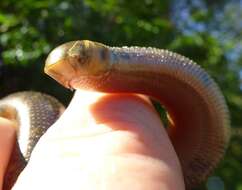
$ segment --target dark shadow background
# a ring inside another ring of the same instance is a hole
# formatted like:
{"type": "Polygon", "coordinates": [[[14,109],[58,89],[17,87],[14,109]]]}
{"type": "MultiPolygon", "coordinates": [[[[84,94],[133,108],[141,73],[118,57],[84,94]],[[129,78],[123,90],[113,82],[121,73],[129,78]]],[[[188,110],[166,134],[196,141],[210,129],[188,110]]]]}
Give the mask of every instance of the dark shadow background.
{"type": "MultiPolygon", "coordinates": [[[[43,73],[44,62],[51,49],[64,42],[80,39],[87,39],[100,42],[112,46],[150,46],[168,49],[182,54],[192,59],[206,69],[219,84],[227,100],[231,113],[232,127],[242,127],[242,0],[226,0],[172,0],[146,0],[142,1],[136,0],[71,0],[67,1],[57,0],[23,0],[19,1],[11,0],[1,0],[0,6],[0,98],[15,91],[30,90],[35,90],[52,94],[67,105],[73,93],[59,85],[43,73]]],[[[225,158],[214,173],[199,189],[218,190],[242,190],[242,137],[233,137],[225,158]]]]}

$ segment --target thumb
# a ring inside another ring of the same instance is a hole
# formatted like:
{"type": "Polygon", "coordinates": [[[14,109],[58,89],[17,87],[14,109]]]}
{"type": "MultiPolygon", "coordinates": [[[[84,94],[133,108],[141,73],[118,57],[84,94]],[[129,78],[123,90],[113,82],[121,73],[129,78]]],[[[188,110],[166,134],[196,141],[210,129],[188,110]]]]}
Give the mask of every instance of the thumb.
{"type": "Polygon", "coordinates": [[[83,91],[77,91],[72,101],[62,116],[49,130],[43,137],[37,145],[26,168],[20,176],[14,189],[74,189],[103,189],[107,190],[112,189],[145,189],[184,189],[183,181],[179,163],[173,148],[157,114],[149,102],[139,96],[135,95],[120,94],[112,95],[83,91]]]}
{"type": "Polygon", "coordinates": [[[0,189],[2,189],[4,179],[4,174],[7,168],[8,163],[10,159],[10,157],[14,143],[16,139],[16,135],[15,124],[9,120],[0,117],[0,189]]]}

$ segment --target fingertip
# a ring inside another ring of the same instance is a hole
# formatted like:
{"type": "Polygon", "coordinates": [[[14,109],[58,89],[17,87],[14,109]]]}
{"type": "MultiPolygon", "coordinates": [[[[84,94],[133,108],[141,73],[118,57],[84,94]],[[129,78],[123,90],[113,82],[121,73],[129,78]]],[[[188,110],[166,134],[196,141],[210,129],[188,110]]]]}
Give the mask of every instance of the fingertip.
{"type": "Polygon", "coordinates": [[[13,122],[9,120],[2,117],[0,117],[0,188],[1,190],[4,174],[5,170],[6,170],[11,153],[14,142],[14,140],[16,136],[16,132],[15,127],[16,129],[16,124],[13,122]]]}

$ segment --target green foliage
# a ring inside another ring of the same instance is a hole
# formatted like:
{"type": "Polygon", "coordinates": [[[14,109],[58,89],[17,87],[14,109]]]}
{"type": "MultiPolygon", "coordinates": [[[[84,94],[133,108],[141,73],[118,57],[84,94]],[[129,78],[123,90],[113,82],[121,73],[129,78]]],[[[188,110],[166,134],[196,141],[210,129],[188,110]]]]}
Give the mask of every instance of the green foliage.
{"type": "MultiPolygon", "coordinates": [[[[67,41],[79,39],[87,39],[101,42],[110,45],[118,46],[125,45],[152,46],[160,48],[166,48],[180,53],[194,60],[208,71],[218,83],[224,93],[230,109],[233,126],[242,126],[242,100],[241,96],[242,82],[242,27],[241,22],[242,18],[240,2],[235,0],[230,2],[224,1],[210,1],[196,0],[190,1],[182,0],[164,1],[154,0],[135,1],[128,0],[84,0],[80,1],[74,0],[67,1],[57,0],[43,0],[39,1],[29,0],[2,0],[0,4],[0,90],[0,97],[15,91],[29,89],[42,91],[52,94],[67,103],[70,98],[71,93],[61,87],[42,73],[45,59],[50,50],[59,44],[67,41]]],[[[225,159],[213,176],[201,189],[215,190],[219,188],[241,190],[242,186],[241,178],[242,174],[242,140],[236,136],[232,141],[225,159]]]]}

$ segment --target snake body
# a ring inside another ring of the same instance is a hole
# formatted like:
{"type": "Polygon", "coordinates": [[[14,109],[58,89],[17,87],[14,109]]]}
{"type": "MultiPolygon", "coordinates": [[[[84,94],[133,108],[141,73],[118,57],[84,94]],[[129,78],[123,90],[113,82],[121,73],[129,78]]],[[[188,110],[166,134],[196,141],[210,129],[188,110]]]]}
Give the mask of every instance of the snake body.
{"type": "Polygon", "coordinates": [[[168,133],[181,163],[187,189],[193,187],[205,180],[214,169],[223,156],[229,142],[230,134],[230,122],[228,109],[223,96],[219,88],[212,78],[198,65],[189,59],[178,54],[165,50],[153,48],[131,47],[111,47],[95,42],[85,40],[81,41],[74,41],[66,43],[54,49],[49,55],[46,61],[45,72],[61,84],[68,88],[76,89],[81,88],[110,93],[138,93],[147,95],[159,101],[166,109],[170,119],[168,133]]]}
{"type": "Polygon", "coordinates": [[[29,158],[34,147],[39,139],[46,131],[58,118],[61,114],[65,107],[57,100],[53,97],[49,95],[42,93],[31,91],[24,91],[20,92],[14,93],[0,100],[0,116],[7,118],[17,123],[18,128],[17,131],[17,135],[18,141],[17,141],[13,150],[10,162],[9,162],[3,185],[4,186],[3,190],[9,190],[16,180],[19,174],[25,166],[29,158]]]}

